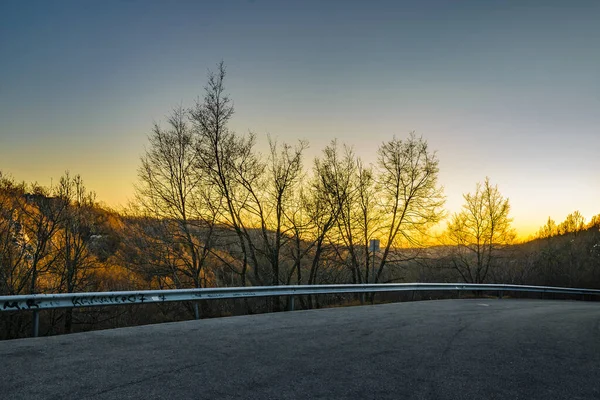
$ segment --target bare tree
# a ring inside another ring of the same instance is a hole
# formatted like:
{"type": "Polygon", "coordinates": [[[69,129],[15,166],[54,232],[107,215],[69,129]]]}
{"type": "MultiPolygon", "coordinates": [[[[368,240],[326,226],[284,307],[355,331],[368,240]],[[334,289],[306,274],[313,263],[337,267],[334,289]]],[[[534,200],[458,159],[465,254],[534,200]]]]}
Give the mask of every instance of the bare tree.
{"type": "Polygon", "coordinates": [[[582,231],[586,228],[585,219],[579,211],[575,211],[569,214],[562,223],[557,226],[558,234],[567,234],[571,233],[576,235],[582,231]]]}
{"type": "Polygon", "coordinates": [[[380,208],[382,223],[380,227],[383,234],[383,250],[374,281],[379,282],[385,267],[389,261],[400,261],[402,257],[397,260],[389,258],[394,252],[397,257],[400,248],[408,246],[417,247],[421,245],[420,239],[424,237],[432,226],[440,221],[444,214],[443,207],[445,200],[442,189],[438,184],[438,160],[435,153],[429,150],[427,142],[421,137],[416,137],[413,132],[405,141],[394,137],[391,141],[383,143],[378,150],[378,179],[377,186],[381,199],[380,208]]]}
{"type": "Polygon", "coordinates": [[[464,195],[465,202],[461,212],[454,214],[447,228],[447,236],[449,240],[455,247],[451,262],[454,269],[459,272],[465,282],[474,283],[484,283],[500,251],[506,246],[515,240],[515,232],[511,225],[512,220],[509,216],[510,209],[509,200],[502,196],[497,186],[491,184],[489,178],[485,178],[484,184],[478,183],[474,193],[464,195]]]}
{"type": "MultiPolygon", "coordinates": [[[[29,261],[30,251],[28,247],[19,209],[19,205],[25,190],[25,184],[16,184],[11,178],[4,176],[0,170],[0,295],[14,295],[27,293],[29,279],[29,261]]],[[[0,313],[0,339],[19,337],[28,322],[23,313],[0,313]]]]}
{"type": "MultiPolygon", "coordinates": [[[[56,244],[58,248],[58,261],[52,268],[57,281],[57,289],[62,292],[71,293],[81,290],[85,290],[89,282],[93,269],[96,264],[94,256],[90,251],[90,244],[93,236],[94,210],[93,211],[95,194],[87,190],[81,177],[77,175],[73,177],[67,172],[60,180],[58,191],[58,201],[63,202],[65,210],[60,222],[60,230],[57,234],[56,244]]],[[[65,330],[68,334],[72,328],[72,309],[68,309],[65,314],[65,330]]]]}
{"type": "Polygon", "coordinates": [[[342,154],[339,149],[336,141],[334,141],[323,150],[322,157],[315,159],[314,170],[315,180],[313,194],[313,206],[316,207],[313,216],[317,231],[316,239],[317,245],[309,279],[310,283],[315,283],[324,242],[326,238],[335,246],[336,253],[340,261],[347,267],[351,274],[352,283],[362,283],[362,276],[360,269],[360,256],[358,251],[361,241],[361,235],[356,229],[357,183],[357,159],[351,148],[344,146],[342,154]]]}
{"type": "Polygon", "coordinates": [[[3,238],[1,255],[5,258],[0,275],[5,275],[1,281],[6,285],[5,289],[14,294],[23,292],[36,293],[41,289],[38,284],[39,276],[47,272],[56,259],[57,253],[53,244],[54,236],[58,230],[65,208],[63,204],[54,196],[52,190],[38,185],[16,184],[9,179],[0,177],[0,230],[3,238]]]}
{"type": "Polygon", "coordinates": [[[58,231],[66,210],[66,204],[55,196],[55,188],[50,189],[34,184],[31,188],[30,193],[24,195],[23,201],[19,203],[20,207],[19,209],[25,219],[24,227],[30,252],[29,263],[30,261],[29,276],[30,285],[29,290],[30,293],[35,293],[44,288],[39,288],[38,280],[40,276],[48,272],[52,267],[57,258],[58,254],[53,243],[54,236],[58,231]]]}
{"type": "Polygon", "coordinates": [[[289,232],[291,228],[286,217],[291,211],[293,195],[302,176],[302,155],[307,146],[306,142],[300,141],[295,148],[285,143],[279,148],[277,142],[269,138],[270,150],[270,155],[267,165],[265,188],[257,192],[257,188],[248,187],[249,192],[253,193],[253,198],[257,205],[256,209],[259,213],[260,224],[262,233],[262,241],[265,254],[271,266],[271,285],[278,285],[284,281],[280,275],[281,251],[290,237],[289,232]]]}
{"type": "Polygon", "coordinates": [[[140,183],[136,186],[137,198],[145,213],[162,221],[168,229],[160,232],[162,236],[155,238],[164,246],[169,246],[175,249],[180,248],[175,264],[177,277],[173,280],[176,287],[187,286],[189,281],[193,287],[200,288],[206,286],[206,267],[211,248],[214,230],[219,210],[219,201],[212,198],[202,170],[198,168],[198,155],[194,134],[188,125],[186,111],[180,107],[175,109],[168,118],[168,129],[163,129],[156,123],[149,138],[150,146],[143,155],[138,173],[140,183]]]}
{"type": "Polygon", "coordinates": [[[225,92],[224,80],[226,75],[225,66],[221,61],[216,72],[209,72],[208,81],[202,101],[198,100],[195,107],[190,111],[191,119],[197,139],[198,166],[206,176],[207,182],[215,192],[215,196],[223,201],[224,210],[220,222],[232,228],[237,239],[241,261],[240,275],[242,287],[246,285],[248,276],[248,268],[251,263],[254,271],[254,281],[260,281],[258,256],[252,243],[253,237],[245,214],[252,199],[251,193],[246,189],[254,187],[263,174],[264,166],[254,153],[255,135],[239,136],[228,129],[228,124],[234,112],[233,104],[225,92]]]}
{"type": "Polygon", "coordinates": [[[319,179],[314,178],[306,189],[300,193],[298,217],[292,225],[297,233],[295,233],[297,266],[301,269],[297,271],[298,276],[297,280],[299,284],[303,283],[301,260],[306,257],[310,257],[310,261],[307,280],[307,284],[314,284],[318,283],[318,272],[321,258],[326,248],[326,240],[330,230],[335,226],[336,216],[334,211],[329,207],[325,193],[320,185],[319,179]]]}
{"type": "Polygon", "coordinates": [[[537,234],[537,238],[548,239],[555,236],[559,233],[558,227],[555,221],[549,217],[546,224],[540,228],[537,234]]]}
{"type": "Polygon", "coordinates": [[[29,265],[30,249],[28,245],[21,215],[19,211],[21,202],[25,192],[25,184],[16,184],[12,179],[5,177],[0,173],[0,294],[7,295],[14,295],[23,293],[28,289],[29,275],[29,265]]]}
{"type": "Polygon", "coordinates": [[[370,257],[369,248],[369,244],[371,240],[376,238],[382,226],[382,222],[377,203],[377,189],[375,185],[376,181],[372,167],[365,167],[360,159],[358,159],[357,166],[357,188],[356,193],[358,209],[358,216],[357,220],[358,230],[361,234],[362,243],[361,248],[365,267],[364,276],[364,282],[370,282],[375,281],[375,274],[370,272],[375,269],[375,257],[370,257]]]}

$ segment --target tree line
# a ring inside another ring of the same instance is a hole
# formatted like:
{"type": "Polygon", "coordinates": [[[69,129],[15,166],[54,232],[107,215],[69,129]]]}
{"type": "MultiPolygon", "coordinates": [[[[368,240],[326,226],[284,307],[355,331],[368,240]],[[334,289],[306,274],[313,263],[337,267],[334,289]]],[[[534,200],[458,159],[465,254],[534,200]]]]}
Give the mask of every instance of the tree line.
{"type": "Polygon", "coordinates": [[[379,147],[377,166],[366,166],[349,147],[332,141],[314,161],[310,173],[303,168],[303,153],[308,145],[303,141],[288,145],[269,137],[269,153],[263,157],[255,150],[256,138],[254,134],[239,135],[227,127],[235,109],[224,89],[225,67],[221,63],[216,72],[210,74],[203,99],[190,109],[176,108],[167,120],[167,127],[155,126],[149,139],[150,145],[142,159],[137,190],[138,212],[165,225],[147,238],[157,246],[183,249],[161,259],[171,274],[165,277],[169,285],[203,287],[209,284],[207,264],[218,262],[227,266],[227,273],[237,285],[313,284],[323,280],[343,280],[355,283],[390,281],[388,271],[404,257],[398,249],[418,245],[431,226],[437,224],[443,216],[444,197],[438,182],[438,159],[425,140],[413,134],[403,140],[394,138],[379,147]],[[377,258],[370,257],[368,250],[369,240],[382,237],[383,247],[377,258]]]}
{"type": "MultiPolygon", "coordinates": [[[[349,146],[334,140],[307,166],[304,157],[308,142],[282,143],[269,136],[267,155],[257,152],[255,134],[238,134],[228,127],[235,110],[225,88],[226,67],[221,63],[208,77],[203,96],[190,108],[174,108],[164,125],[155,124],[149,136],[147,149],[140,159],[135,201],[126,209],[116,212],[97,206],[94,193],[87,190],[81,177],[66,173],[55,187],[24,184],[0,175],[0,295],[110,290],[338,283],[383,283],[409,281],[444,281],[528,283],[548,284],[553,282],[591,286],[600,286],[599,215],[587,224],[580,213],[573,213],[559,226],[550,219],[531,243],[514,247],[515,232],[511,225],[510,204],[488,177],[466,196],[462,210],[452,215],[445,215],[443,190],[438,181],[439,160],[423,138],[412,133],[403,139],[395,137],[379,145],[376,164],[366,165],[349,146]],[[431,230],[445,220],[448,226],[440,237],[431,230]],[[370,251],[369,244],[374,239],[381,240],[381,251],[370,251]]],[[[47,332],[72,331],[74,322],[72,311],[56,311],[46,320],[47,332]]],[[[2,317],[5,337],[19,336],[29,322],[16,314],[2,317]]],[[[75,323],[124,318],[116,312],[109,314],[78,314],[75,323]]],[[[245,303],[242,307],[249,313],[261,307],[276,311],[286,306],[276,298],[263,305],[245,303]]],[[[312,295],[301,299],[302,307],[319,307],[324,300],[312,295]]],[[[208,304],[203,304],[203,314],[213,314],[208,304]]],[[[157,311],[167,314],[175,312],[171,306],[157,311]]]]}

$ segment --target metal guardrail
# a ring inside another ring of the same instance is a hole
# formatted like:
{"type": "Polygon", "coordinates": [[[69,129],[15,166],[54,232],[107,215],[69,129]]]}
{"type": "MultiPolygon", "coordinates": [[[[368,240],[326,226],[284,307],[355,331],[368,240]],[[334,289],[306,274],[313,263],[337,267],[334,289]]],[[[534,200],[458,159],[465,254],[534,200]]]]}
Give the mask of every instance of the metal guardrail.
{"type": "MultiPolygon", "coordinates": [[[[125,305],[218,299],[245,298],[275,296],[291,296],[290,310],[294,311],[294,296],[301,295],[356,293],[372,293],[410,291],[486,291],[497,292],[500,298],[504,292],[523,292],[552,293],[578,295],[600,295],[600,290],[592,289],[557,287],[502,284],[421,283],[400,283],[398,284],[356,284],[322,285],[268,286],[162,290],[127,291],[117,292],[95,292],[0,296],[0,311],[33,311],[33,336],[37,336],[39,328],[39,311],[47,309],[91,307],[96,306],[125,305]]],[[[199,318],[198,308],[196,303],[195,314],[199,318]]]]}

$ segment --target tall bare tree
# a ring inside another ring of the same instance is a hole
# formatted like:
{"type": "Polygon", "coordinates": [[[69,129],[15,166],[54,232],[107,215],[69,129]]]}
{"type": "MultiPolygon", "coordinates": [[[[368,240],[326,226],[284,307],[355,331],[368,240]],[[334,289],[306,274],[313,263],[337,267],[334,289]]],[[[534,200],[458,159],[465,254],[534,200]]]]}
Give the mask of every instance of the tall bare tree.
{"type": "Polygon", "coordinates": [[[497,186],[491,184],[489,178],[486,178],[483,184],[477,183],[475,192],[464,195],[465,203],[459,213],[454,214],[447,228],[447,236],[450,242],[455,248],[451,261],[454,269],[459,272],[465,282],[474,283],[484,283],[497,258],[504,247],[514,241],[516,235],[511,225],[512,220],[509,216],[510,208],[509,200],[502,196],[497,186]]]}
{"type": "Polygon", "coordinates": [[[324,149],[321,157],[315,159],[314,170],[315,181],[313,194],[316,208],[314,215],[318,234],[316,238],[318,242],[311,270],[311,281],[316,280],[316,275],[325,238],[335,245],[336,253],[341,262],[347,267],[351,274],[352,283],[362,283],[359,248],[361,243],[361,235],[357,230],[357,162],[357,158],[350,147],[344,145],[342,152],[335,140],[324,149]]]}
{"type": "Polygon", "coordinates": [[[427,143],[423,138],[411,133],[407,139],[403,140],[396,138],[382,144],[378,151],[378,179],[377,186],[381,199],[380,207],[382,223],[381,230],[383,237],[383,250],[376,272],[375,281],[379,282],[388,262],[401,260],[404,258],[398,254],[401,247],[421,245],[420,241],[432,226],[440,221],[444,214],[443,207],[445,200],[442,189],[438,183],[438,160],[435,152],[430,151],[427,143]]]}
{"type": "Polygon", "coordinates": [[[216,197],[222,200],[224,209],[221,222],[225,225],[231,227],[237,239],[241,261],[239,272],[242,286],[247,285],[248,269],[252,263],[255,281],[260,281],[258,258],[253,243],[253,235],[245,214],[253,198],[247,189],[256,185],[264,172],[264,164],[259,160],[254,152],[255,138],[253,134],[242,136],[229,130],[228,124],[234,113],[234,106],[225,91],[224,81],[226,74],[225,66],[221,61],[216,72],[209,72],[208,81],[203,99],[198,101],[190,113],[197,141],[198,166],[206,176],[207,182],[215,192],[216,197]]]}
{"type": "Polygon", "coordinates": [[[72,293],[78,290],[84,290],[94,265],[94,258],[89,249],[93,233],[95,193],[88,191],[80,175],[71,176],[68,171],[60,179],[58,190],[58,200],[64,203],[65,211],[60,224],[61,229],[57,238],[60,261],[54,268],[58,279],[58,288],[61,292],[72,293]]]}
{"type": "Polygon", "coordinates": [[[149,139],[150,145],[141,159],[141,166],[138,171],[139,183],[136,188],[138,200],[144,211],[166,225],[167,230],[152,230],[162,235],[154,239],[160,244],[181,250],[174,264],[176,269],[173,283],[175,287],[187,286],[191,283],[193,287],[200,288],[206,285],[206,267],[212,244],[214,230],[219,211],[219,200],[212,197],[202,170],[198,168],[198,156],[195,136],[190,128],[185,110],[181,107],[173,110],[167,121],[169,128],[163,129],[156,123],[149,139]]]}

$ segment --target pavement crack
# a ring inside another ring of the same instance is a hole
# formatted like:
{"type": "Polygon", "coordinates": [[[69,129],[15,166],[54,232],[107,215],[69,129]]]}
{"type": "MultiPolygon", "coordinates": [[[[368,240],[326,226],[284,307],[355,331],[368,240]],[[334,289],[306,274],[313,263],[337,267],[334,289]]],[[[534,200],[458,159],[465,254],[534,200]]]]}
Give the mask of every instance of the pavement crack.
{"type": "Polygon", "coordinates": [[[455,332],[446,343],[446,344],[442,352],[442,356],[445,357],[447,354],[452,348],[454,341],[458,338],[460,334],[473,325],[476,321],[468,321],[470,322],[466,323],[457,330],[455,332]]]}

